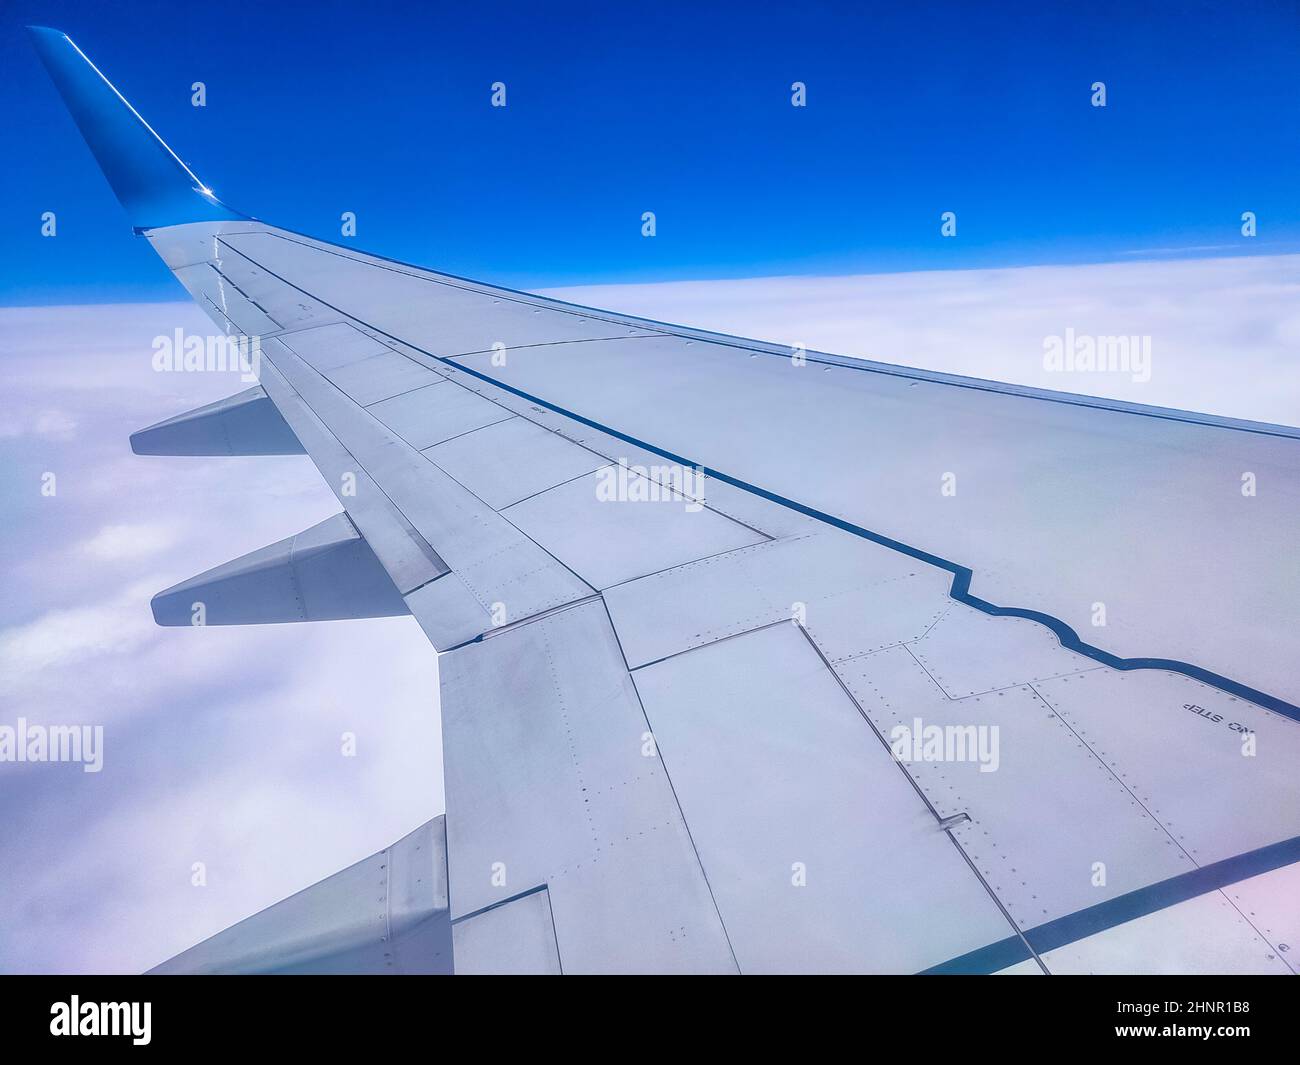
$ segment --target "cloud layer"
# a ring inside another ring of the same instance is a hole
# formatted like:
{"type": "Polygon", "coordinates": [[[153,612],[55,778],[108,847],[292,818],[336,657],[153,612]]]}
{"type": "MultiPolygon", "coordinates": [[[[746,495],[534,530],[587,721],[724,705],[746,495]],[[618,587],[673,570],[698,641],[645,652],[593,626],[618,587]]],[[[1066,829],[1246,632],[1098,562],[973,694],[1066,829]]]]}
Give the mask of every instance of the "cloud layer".
{"type": "Polygon", "coordinates": [[[1300,255],[1289,255],[832,277],[791,277],[570,288],[547,291],[558,298],[751,338],[928,369],[1134,402],[1292,425],[1300,423],[1300,381],[1296,353],[1300,340],[1300,255]],[[1044,368],[1045,342],[1068,332],[1078,337],[1150,336],[1151,380],[1136,383],[1128,373],[1052,372],[1044,368]]]}
{"type": "Polygon", "coordinates": [[[152,593],[215,564],[305,528],[339,509],[307,458],[177,459],[135,457],[126,443],[131,430],[245,387],[234,374],[157,374],[150,369],[151,339],[178,326],[206,335],[210,324],[188,304],[0,310],[4,389],[15,413],[0,441],[6,522],[0,576],[9,591],[0,607],[0,723],[103,724],[104,769],[92,775],[70,764],[0,764],[0,794],[10,827],[0,835],[0,971],[139,971],[397,839],[442,809],[435,655],[412,619],[247,628],[159,629],[148,605],[152,593]],[[343,732],[357,735],[357,757],[341,755],[343,732]],[[207,887],[191,885],[197,862],[204,863],[207,887]],[[43,496],[44,477],[53,473],[57,492],[43,496]]]}

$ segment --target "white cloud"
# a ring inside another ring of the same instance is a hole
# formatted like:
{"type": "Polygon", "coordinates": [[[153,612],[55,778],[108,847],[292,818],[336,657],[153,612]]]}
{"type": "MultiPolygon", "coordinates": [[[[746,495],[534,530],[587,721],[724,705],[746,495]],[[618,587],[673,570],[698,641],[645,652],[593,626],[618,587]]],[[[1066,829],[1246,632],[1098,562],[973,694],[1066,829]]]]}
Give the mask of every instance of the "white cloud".
{"type": "Polygon", "coordinates": [[[152,636],[149,615],[139,609],[141,596],[147,601],[150,593],[144,585],[132,585],[109,600],[90,605],[50,611],[27,623],[0,631],[0,674],[6,677],[11,691],[43,682],[45,671],[79,665],[88,659],[107,654],[127,655],[152,636]]]}
{"type": "Polygon", "coordinates": [[[100,561],[146,558],[160,554],[176,541],[176,531],[169,527],[136,523],[105,525],[91,538],[81,545],[80,550],[90,557],[100,561]]]}
{"type": "Polygon", "coordinates": [[[136,457],[126,444],[130,431],[245,387],[220,374],[157,374],[149,366],[151,338],[179,327],[199,334],[209,329],[197,307],[178,304],[0,310],[0,388],[24,431],[0,437],[0,465],[10,474],[0,574],[0,720],[104,725],[104,770],[75,780],[59,765],[0,765],[0,804],[24,812],[0,837],[0,971],[137,971],[395,840],[442,809],[435,655],[412,619],[235,628],[163,629],[152,624],[149,597],[166,586],[314,524],[339,508],[306,458],[202,459],[136,457]],[[44,436],[29,431],[45,411],[60,411],[77,430],[71,437],[46,418],[44,436]],[[202,859],[213,872],[208,889],[189,886],[190,863],[202,859]],[[345,729],[358,734],[358,757],[341,758],[338,737],[345,729]],[[40,472],[58,471],[58,497],[40,496],[40,472]]]}
{"type": "Polygon", "coordinates": [[[1285,424],[1300,423],[1300,374],[1294,349],[1300,334],[1300,255],[1287,255],[830,277],[791,277],[551,289],[547,294],[570,301],[750,338],[939,371],[1134,402],[1285,424]],[[1140,384],[1124,374],[1060,373],[1044,369],[1044,340],[1071,329],[1079,336],[1151,336],[1151,380],[1140,384]]]}
{"type": "Polygon", "coordinates": [[[20,438],[26,436],[55,441],[68,441],[75,438],[77,427],[77,421],[66,411],[50,409],[24,412],[11,410],[6,420],[0,424],[0,438],[20,438]]]}

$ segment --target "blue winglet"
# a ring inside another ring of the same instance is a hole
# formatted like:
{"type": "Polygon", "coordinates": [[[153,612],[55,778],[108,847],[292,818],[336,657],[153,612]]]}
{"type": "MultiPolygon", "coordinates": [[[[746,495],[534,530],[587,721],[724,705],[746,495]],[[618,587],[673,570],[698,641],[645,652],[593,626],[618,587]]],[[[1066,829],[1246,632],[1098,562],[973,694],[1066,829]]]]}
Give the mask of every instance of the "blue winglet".
{"type": "Polygon", "coordinates": [[[174,153],[66,34],[52,28],[27,27],[39,54],[90,149],[137,231],[191,222],[247,219],[223,205],[174,153]]]}

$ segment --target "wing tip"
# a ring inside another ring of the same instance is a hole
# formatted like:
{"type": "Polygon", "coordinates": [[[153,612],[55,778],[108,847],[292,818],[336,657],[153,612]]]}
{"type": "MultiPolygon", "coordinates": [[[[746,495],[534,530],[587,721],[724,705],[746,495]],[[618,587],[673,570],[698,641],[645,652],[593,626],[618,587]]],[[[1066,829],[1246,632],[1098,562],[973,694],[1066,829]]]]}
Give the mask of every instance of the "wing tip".
{"type": "Polygon", "coordinates": [[[183,223],[246,220],[246,216],[227,208],[172,150],[81,49],[65,32],[49,26],[30,25],[26,27],[34,48],[58,90],[64,102],[137,232],[183,223]]]}

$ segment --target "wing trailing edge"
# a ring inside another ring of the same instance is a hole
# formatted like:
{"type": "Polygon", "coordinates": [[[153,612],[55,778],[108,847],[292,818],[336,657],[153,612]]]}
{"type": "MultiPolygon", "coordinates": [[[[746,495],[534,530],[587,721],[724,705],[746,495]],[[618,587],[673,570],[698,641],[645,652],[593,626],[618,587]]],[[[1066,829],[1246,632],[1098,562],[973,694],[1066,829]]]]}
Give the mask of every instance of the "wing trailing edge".
{"type": "Polygon", "coordinates": [[[150,974],[450,974],[452,970],[452,937],[449,908],[444,816],[436,817],[390,846],[215,935],[150,970],[150,974]]]}
{"type": "Polygon", "coordinates": [[[238,394],[175,416],[132,434],[129,441],[135,455],[171,456],[254,456],[306,454],[305,449],[261,386],[255,386],[238,394]]]}
{"type": "Polygon", "coordinates": [[[366,540],[357,531],[346,514],[340,513],[302,532],[214,568],[159,593],[151,602],[156,623],[166,627],[276,623],[402,616],[410,611],[366,540]]]}

